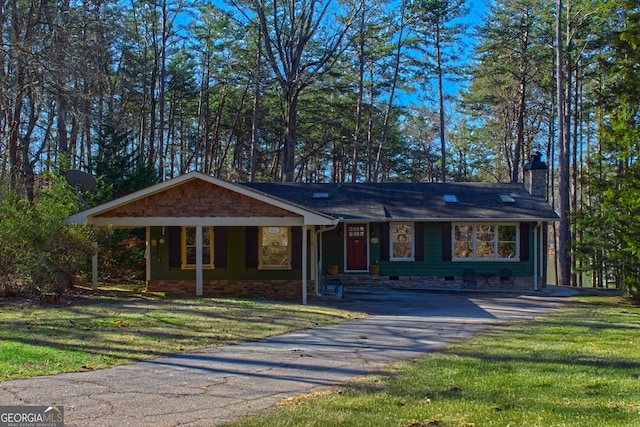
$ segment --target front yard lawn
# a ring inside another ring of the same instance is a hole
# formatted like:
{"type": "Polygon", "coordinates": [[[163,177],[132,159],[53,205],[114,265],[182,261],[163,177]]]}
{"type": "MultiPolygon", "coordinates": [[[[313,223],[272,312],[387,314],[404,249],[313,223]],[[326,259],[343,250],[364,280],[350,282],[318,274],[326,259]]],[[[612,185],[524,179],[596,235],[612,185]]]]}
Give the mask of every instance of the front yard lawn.
{"type": "Polygon", "coordinates": [[[295,330],[341,322],[360,316],[361,314],[322,307],[254,300],[227,299],[200,297],[169,298],[143,294],[125,289],[103,290],[95,293],[87,290],[63,297],[60,305],[43,306],[28,300],[20,301],[11,300],[0,303],[0,381],[66,372],[99,369],[201,348],[225,345],[272,336],[295,330]]]}
{"type": "Polygon", "coordinates": [[[359,378],[342,387],[286,401],[276,409],[238,420],[228,426],[392,426],[407,427],[427,426],[450,427],[495,426],[634,427],[640,425],[640,308],[618,297],[577,297],[562,311],[539,319],[492,328],[469,339],[415,360],[396,364],[379,373],[359,378]]]}

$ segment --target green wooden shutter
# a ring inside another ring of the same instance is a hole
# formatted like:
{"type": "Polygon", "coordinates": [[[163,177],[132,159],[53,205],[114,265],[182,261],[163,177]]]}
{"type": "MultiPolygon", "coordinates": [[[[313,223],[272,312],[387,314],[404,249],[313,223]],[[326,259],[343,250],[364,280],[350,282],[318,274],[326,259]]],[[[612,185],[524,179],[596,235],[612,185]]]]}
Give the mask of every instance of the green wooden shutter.
{"type": "Polygon", "coordinates": [[[529,261],[529,244],[530,236],[529,230],[530,228],[528,223],[520,223],[520,261],[529,261]]]}
{"type": "Polygon", "coordinates": [[[227,259],[228,255],[227,244],[227,227],[214,227],[214,264],[216,268],[227,268],[227,259]]]}
{"type": "Polygon", "coordinates": [[[424,223],[415,223],[414,228],[414,233],[415,237],[414,248],[415,252],[414,257],[415,261],[424,261],[424,223]]]}
{"type": "Polygon", "coordinates": [[[302,268],[302,227],[292,227],[291,232],[292,239],[291,246],[291,264],[292,268],[302,268]]]}
{"type": "Polygon", "coordinates": [[[169,263],[170,268],[181,268],[181,227],[177,226],[172,226],[168,228],[168,235],[169,263]]]}
{"type": "Polygon", "coordinates": [[[452,240],[451,236],[452,224],[450,223],[444,223],[441,225],[442,241],[442,261],[452,261],[452,240]]]}
{"type": "Polygon", "coordinates": [[[390,259],[389,246],[389,236],[390,228],[389,223],[385,222],[380,224],[380,257],[381,261],[387,261],[390,259]]]}

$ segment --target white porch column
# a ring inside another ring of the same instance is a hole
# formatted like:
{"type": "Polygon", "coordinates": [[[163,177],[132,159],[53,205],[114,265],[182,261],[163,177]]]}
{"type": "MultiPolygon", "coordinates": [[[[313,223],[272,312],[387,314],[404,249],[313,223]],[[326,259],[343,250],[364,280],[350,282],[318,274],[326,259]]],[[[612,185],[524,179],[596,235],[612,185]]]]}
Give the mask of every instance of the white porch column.
{"type": "Polygon", "coordinates": [[[318,253],[317,242],[319,237],[315,227],[311,226],[310,229],[309,241],[310,251],[309,255],[310,261],[310,273],[309,275],[312,280],[314,280],[315,285],[314,287],[316,296],[318,293],[318,253]]]}
{"type": "Polygon", "coordinates": [[[307,250],[308,238],[307,236],[309,227],[305,225],[302,228],[302,304],[307,304],[307,287],[308,283],[307,276],[308,267],[307,256],[307,250]]]}
{"type": "MultiPolygon", "coordinates": [[[[151,277],[151,260],[153,248],[151,244],[151,228],[146,226],[146,251],[145,255],[146,271],[145,279],[147,284],[149,284],[151,277]]],[[[158,250],[156,244],[155,250],[158,250]]]]}
{"type": "Polygon", "coordinates": [[[196,296],[203,296],[203,264],[202,260],[203,254],[203,227],[199,224],[196,228],[196,296]]]}
{"type": "Polygon", "coordinates": [[[537,282],[538,281],[537,274],[538,276],[537,267],[537,228],[534,228],[534,254],[533,267],[534,290],[537,290],[538,285],[537,282]]]}

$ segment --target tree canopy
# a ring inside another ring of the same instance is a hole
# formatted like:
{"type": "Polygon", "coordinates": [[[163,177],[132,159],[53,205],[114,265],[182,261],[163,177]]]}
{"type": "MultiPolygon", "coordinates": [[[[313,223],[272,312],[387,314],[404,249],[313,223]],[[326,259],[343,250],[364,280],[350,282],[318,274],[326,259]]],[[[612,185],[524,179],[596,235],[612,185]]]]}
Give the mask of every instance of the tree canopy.
{"type": "Polygon", "coordinates": [[[578,272],[588,271],[597,286],[610,281],[637,287],[640,244],[638,228],[638,109],[640,102],[638,78],[639,8],[634,0],[594,1],[494,0],[478,14],[479,1],[347,0],[264,1],[260,0],[199,1],[191,0],[81,2],[77,1],[0,0],[0,182],[4,201],[13,196],[35,204],[46,174],[59,164],[92,173],[116,196],[133,190],[134,183],[144,185],[195,170],[233,181],[514,181],[521,181],[524,164],[533,150],[544,153],[550,168],[548,198],[561,215],[568,234],[549,236],[561,247],[565,243],[572,276],[562,274],[563,284],[579,284],[578,272]]]}

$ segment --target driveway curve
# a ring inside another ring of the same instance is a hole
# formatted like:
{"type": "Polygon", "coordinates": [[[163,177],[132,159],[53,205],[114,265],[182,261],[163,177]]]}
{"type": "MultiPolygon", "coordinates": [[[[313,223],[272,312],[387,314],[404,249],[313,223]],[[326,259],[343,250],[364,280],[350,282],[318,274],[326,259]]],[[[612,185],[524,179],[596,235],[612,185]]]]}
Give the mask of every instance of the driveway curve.
{"type": "Polygon", "coordinates": [[[65,426],[136,426],[211,426],[270,407],[283,399],[309,393],[377,370],[385,365],[431,352],[492,326],[506,322],[530,319],[558,310],[574,291],[549,286],[543,292],[527,293],[493,293],[414,291],[362,288],[349,288],[345,299],[314,301],[321,304],[367,312],[370,317],[330,326],[294,332],[259,341],[202,350],[99,371],[73,373],[0,383],[0,405],[63,405],[65,409],[65,426]]]}

